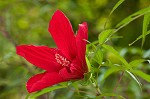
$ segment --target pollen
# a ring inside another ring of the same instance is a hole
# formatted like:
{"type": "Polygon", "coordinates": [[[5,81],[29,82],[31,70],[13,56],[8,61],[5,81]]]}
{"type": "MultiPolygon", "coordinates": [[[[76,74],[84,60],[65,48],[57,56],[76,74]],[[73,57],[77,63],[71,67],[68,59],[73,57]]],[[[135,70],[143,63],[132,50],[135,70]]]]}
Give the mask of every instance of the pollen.
{"type": "Polygon", "coordinates": [[[55,54],[55,58],[57,62],[57,63],[61,64],[63,66],[68,66],[70,63],[66,58],[57,53],[55,54]]]}

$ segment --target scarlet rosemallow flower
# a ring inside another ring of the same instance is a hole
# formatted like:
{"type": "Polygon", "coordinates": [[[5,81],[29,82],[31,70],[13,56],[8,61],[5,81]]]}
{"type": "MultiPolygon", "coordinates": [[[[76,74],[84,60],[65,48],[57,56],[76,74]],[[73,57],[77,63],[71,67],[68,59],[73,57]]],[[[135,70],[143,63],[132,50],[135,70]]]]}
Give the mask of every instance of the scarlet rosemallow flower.
{"type": "Polygon", "coordinates": [[[17,46],[16,49],[16,53],[21,56],[34,65],[40,68],[46,70],[44,71],[46,72],[35,75],[29,79],[26,85],[27,89],[29,93],[34,92],[61,82],[63,82],[71,80],[75,80],[84,78],[84,74],[88,72],[88,70],[85,58],[86,46],[86,41],[84,41],[88,39],[88,27],[86,21],[81,24],[79,24],[79,28],[76,35],[75,36],[71,25],[70,22],[66,16],[59,10],[57,10],[52,17],[50,21],[48,30],[50,33],[56,44],[58,48],[50,48],[46,46],[23,45],[17,46]]]}

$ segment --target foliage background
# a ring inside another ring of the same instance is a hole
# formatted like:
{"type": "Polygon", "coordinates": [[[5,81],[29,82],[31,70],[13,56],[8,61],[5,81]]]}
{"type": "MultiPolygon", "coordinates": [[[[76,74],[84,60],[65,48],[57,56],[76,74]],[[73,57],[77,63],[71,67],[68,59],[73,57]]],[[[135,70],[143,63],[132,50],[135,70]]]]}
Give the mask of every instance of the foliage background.
{"type": "MultiPolygon", "coordinates": [[[[89,32],[89,41],[92,42],[98,39],[98,36],[101,31],[104,30],[104,25],[105,21],[111,10],[118,0],[0,0],[0,99],[23,99],[27,96],[27,92],[25,88],[25,84],[29,77],[39,72],[40,70],[36,68],[29,63],[23,59],[17,56],[15,52],[15,46],[18,45],[23,44],[46,45],[51,47],[55,47],[55,44],[52,39],[47,30],[49,21],[54,12],[58,9],[62,10],[70,20],[73,26],[75,32],[78,28],[78,24],[84,21],[88,22],[89,32]]],[[[108,43],[117,49],[121,55],[125,57],[127,61],[129,61],[140,58],[150,59],[150,37],[148,34],[142,51],[141,48],[141,40],[129,47],[128,44],[135,40],[142,32],[142,27],[143,17],[141,17],[136,20],[124,28],[119,31],[115,36],[120,36],[123,38],[114,38],[108,43]]],[[[128,99],[148,99],[150,92],[150,84],[142,80],[141,81],[143,85],[141,91],[137,84],[130,78],[126,74],[118,88],[117,93],[122,95],[128,99]]],[[[125,2],[119,6],[110,18],[108,23],[107,28],[114,28],[116,24],[129,15],[137,11],[150,5],[150,0],[125,0],[125,2]]],[[[77,99],[81,99],[76,92],[69,89],[70,88],[64,88],[66,89],[61,89],[51,92],[47,95],[44,95],[38,98],[43,99],[50,96],[50,99],[77,99]]],[[[119,75],[120,74],[116,73],[108,77],[105,81],[101,82],[101,78],[104,73],[108,68],[103,67],[100,71],[99,81],[102,92],[112,92],[119,75]]],[[[112,53],[106,52],[104,56],[104,60],[110,59],[112,62],[117,63],[119,62],[112,53]]],[[[145,72],[145,73],[150,74],[150,65],[146,64],[139,64],[139,68],[145,72]]],[[[79,84],[78,86],[83,90],[85,90],[91,93],[93,92],[90,86],[82,86],[79,84]]]]}

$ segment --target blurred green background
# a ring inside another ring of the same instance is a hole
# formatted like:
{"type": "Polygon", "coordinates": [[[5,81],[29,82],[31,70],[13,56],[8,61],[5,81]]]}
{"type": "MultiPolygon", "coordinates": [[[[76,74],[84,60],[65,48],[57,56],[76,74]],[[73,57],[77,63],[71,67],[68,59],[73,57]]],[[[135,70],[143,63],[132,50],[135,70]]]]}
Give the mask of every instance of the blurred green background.
{"type": "MultiPolygon", "coordinates": [[[[26,97],[27,93],[25,86],[26,81],[34,74],[38,73],[40,71],[23,59],[17,56],[15,52],[15,46],[18,45],[23,44],[46,45],[50,47],[55,47],[55,44],[52,39],[48,31],[48,27],[49,21],[54,12],[58,9],[62,10],[70,20],[73,26],[75,32],[78,28],[78,24],[79,24],[85,21],[88,23],[89,31],[89,41],[92,42],[98,39],[98,36],[101,31],[104,30],[104,25],[105,21],[111,10],[118,0],[0,0],[0,99],[23,99],[26,97]]],[[[116,47],[121,51],[127,51],[125,55],[127,60],[131,60],[135,58],[135,57],[139,57],[150,58],[150,35],[147,36],[143,49],[144,49],[144,53],[140,51],[141,43],[141,39],[137,42],[131,47],[128,46],[128,44],[135,40],[142,32],[142,27],[143,17],[140,18],[131,23],[127,26],[119,31],[115,36],[122,36],[122,38],[115,38],[111,40],[110,44],[116,47]]],[[[116,24],[129,15],[137,11],[150,5],[150,0],[125,0],[125,2],[120,6],[118,8],[113,14],[110,18],[108,23],[107,28],[114,28],[116,24]]],[[[150,86],[147,82],[143,82],[144,86],[143,88],[143,92],[141,92],[137,85],[129,79],[123,79],[123,83],[119,92],[128,99],[148,99],[150,92],[150,86]],[[127,82],[131,82],[129,85],[127,82]],[[126,86],[128,85],[128,89],[126,86]]],[[[73,96],[76,92],[69,91],[69,89],[64,89],[62,90],[58,90],[49,94],[50,99],[83,99],[73,96]]],[[[114,84],[106,81],[103,88],[101,84],[102,89],[106,92],[111,90],[110,84],[114,84]],[[108,83],[109,87],[106,87],[108,83]]],[[[145,72],[150,73],[150,66],[146,64],[145,68],[141,67],[145,72]]],[[[116,79],[109,78],[108,80],[112,80],[112,82],[116,82],[116,79]]],[[[46,99],[43,95],[38,99],[46,99]]],[[[107,57],[113,57],[108,52],[107,57]]]]}

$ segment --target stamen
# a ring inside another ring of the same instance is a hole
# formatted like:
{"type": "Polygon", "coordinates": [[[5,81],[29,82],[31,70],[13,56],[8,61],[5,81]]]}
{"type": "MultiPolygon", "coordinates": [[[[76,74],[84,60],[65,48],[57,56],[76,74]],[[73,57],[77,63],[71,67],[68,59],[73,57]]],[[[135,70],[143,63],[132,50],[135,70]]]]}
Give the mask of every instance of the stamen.
{"type": "Polygon", "coordinates": [[[56,52],[55,57],[56,61],[63,66],[68,66],[70,63],[66,58],[57,53],[56,52]]]}

